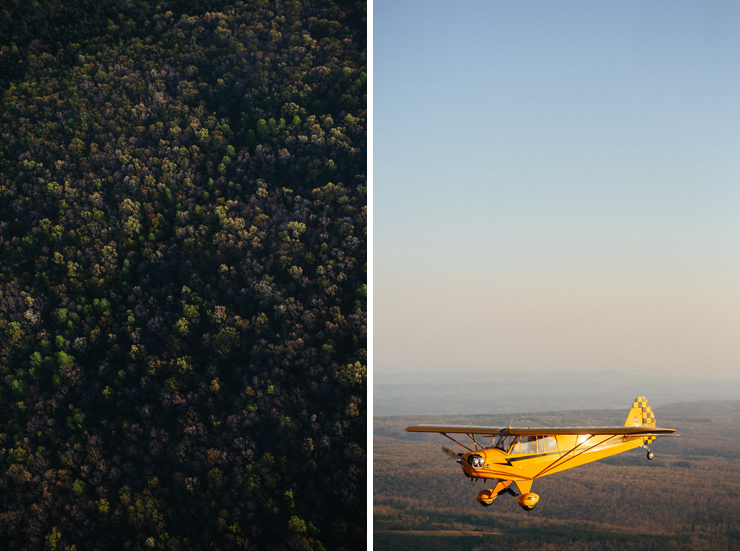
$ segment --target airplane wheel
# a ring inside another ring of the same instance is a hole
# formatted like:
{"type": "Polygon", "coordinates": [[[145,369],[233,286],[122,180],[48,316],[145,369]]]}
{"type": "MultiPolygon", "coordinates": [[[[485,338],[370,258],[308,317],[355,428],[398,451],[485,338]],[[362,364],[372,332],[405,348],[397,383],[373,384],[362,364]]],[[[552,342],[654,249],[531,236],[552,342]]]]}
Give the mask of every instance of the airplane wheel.
{"type": "Polygon", "coordinates": [[[654,453],[650,451],[648,451],[647,454],[647,459],[649,460],[653,460],[654,456],[654,453]]]}
{"type": "Polygon", "coordinates": [[[524,494],[518,498],[518,503],[524,510],[529,511],[533,510],[537,504],[539,500],[539,495],[529,492],[524,494]]]}
{"type": "Polygon", "coordinates": [[[497,496],[491,489],[481,490],[477,496],[477,500],[482,506],[487,507],[491,506],[494,500],[497,496]]]}

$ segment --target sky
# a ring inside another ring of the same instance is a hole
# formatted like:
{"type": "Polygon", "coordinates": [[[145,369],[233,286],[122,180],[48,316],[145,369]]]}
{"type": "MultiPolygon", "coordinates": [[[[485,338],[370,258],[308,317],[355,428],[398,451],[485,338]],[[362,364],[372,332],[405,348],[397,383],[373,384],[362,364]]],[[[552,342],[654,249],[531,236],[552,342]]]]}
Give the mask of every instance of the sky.
{"type": "Polygon", "coordinates": [[[536,372],[619,370],[626,373],[723,379],[740,377],[740,49],[740,3],[733,1],[485,1],[373,0],[373,369],[378,375],[399,372],[502,372],[513,369],[536,372]]]}

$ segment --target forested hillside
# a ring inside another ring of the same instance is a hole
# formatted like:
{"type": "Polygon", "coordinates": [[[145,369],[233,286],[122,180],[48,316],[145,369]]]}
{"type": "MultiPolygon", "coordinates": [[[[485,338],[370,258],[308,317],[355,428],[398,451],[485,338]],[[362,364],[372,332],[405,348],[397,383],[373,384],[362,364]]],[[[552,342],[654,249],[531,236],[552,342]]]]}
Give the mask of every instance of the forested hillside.
{"type": "Polygon", "coordinates": [[[0,473],[0,548],[38,550],[183,549],[358,549],[366,542],[366,8],[363,2],[255,2],[106,0],[39,1],[10,3],[0,14],[0,473]]]}

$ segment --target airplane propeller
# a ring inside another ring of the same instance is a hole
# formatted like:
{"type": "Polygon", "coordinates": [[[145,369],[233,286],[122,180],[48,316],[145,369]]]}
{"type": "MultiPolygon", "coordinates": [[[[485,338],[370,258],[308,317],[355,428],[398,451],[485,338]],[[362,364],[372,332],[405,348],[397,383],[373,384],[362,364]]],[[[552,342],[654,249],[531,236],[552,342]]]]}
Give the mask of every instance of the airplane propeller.
{"type": "Polygon", "coordinates": [[[442,451],[443,451],[452,458],[456,459],[464,454],[460,453],[459,453],[450,448],[446,447],[447,446],[442,446],[442,451]]]}

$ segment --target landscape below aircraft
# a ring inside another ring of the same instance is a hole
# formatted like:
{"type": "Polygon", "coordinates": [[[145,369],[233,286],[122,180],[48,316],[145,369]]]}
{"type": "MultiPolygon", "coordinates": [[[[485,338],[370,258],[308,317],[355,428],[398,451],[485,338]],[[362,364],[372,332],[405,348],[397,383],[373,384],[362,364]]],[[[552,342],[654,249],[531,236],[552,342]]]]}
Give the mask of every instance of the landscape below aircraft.
{"type": "Polygon", "coordinates": [[[530,491],[534,479],[581,465],[639,447],[646,448],[648,460],[653,460],[653,452],[646,446],[658,436],[676,435],[674,429],[657,428],[654,415],[648,401],[643,397],[637,397],[623,426],[603,427],[562,427],[554,428],[423,425],[408,426],[405,430],[411,432],[432,432],[441,434],[467,450],[461,454],[443,446],[443,450],[459,462],[465,475],[473,480],[482,479],[492,481],[496,486],[478,492],[477,499],[483,506],[490,506],[497,497],[506,493],[518,497],[519,506],[528,511],[534,509],[540,497],[530,491]],[[466,445],[453,438],[450,434],[465,434],[472,441],[466,445]],[[492,437],[490,447],[482,444],[484,437],[492,437]]]}

